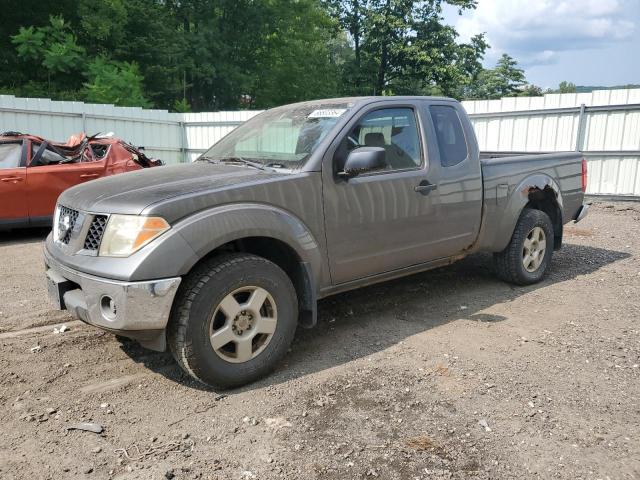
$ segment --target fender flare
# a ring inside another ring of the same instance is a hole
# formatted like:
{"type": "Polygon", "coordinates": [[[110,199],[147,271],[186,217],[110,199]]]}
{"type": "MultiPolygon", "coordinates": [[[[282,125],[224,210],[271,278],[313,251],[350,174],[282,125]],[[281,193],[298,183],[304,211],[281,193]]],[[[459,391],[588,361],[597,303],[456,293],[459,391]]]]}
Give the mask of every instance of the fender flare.
{"type": "MultiPolygon", "coordinates": [[[[268,205],[256,203],[233,203],[206,209],[184,218],[172,225],[171,229],[151,245],[144,247],[137,254],[127,278],[133,280],[184,276],[202,259],[221,246],[233,241],[255,237],[270,238],[280,241],[294,251],[300,265],[293,283],[299,287],[300,317],[301,326],[308,327],[315,325],[317,317],[317,301],[319,289],[328,278],[328,270],[323,249],[309,228],[298,218],[286,210],[268,205]]],[[[123,260],[131,264],[132,257],[123,260]]]]}
{"type": "Polygon", "coordinates": [[[317,318],[317,300],[320,288],[328,279],[328,267],[322,247],[308,227],[298,218],[286,210],[268,205],[256,203],[235,203],[215,207],[198,212],[175,223],[168,234],[161,237],[159,243],[154,243],[153,249],[143,249],[131,276],[137,278],[160,278],[168,276],[184,276],[203,258],[219,247],[233,241],[256,237],[270,238],[280,241],[294,251],[299,261],[299,268],[295,274],[297,279],[292,278],[298,290],[301,310],[300,322],[303,327],[315,326],[317,318]]]}
{"type": "MultiPolygon", "coordinates": [[[[192,248],[199,260],[220,246],[233,241],[251,237],[267,237],[282,241],[295,250],[301,261],[309,264],[317,281],[316,285],[320,283],[323,261],[323,257],[319,244],[310,230],[300,219],[283,209],[263,204],[242,203],[224,205],[205,210],[192,215],[177,223],[174,228],[192,248]]],[[[180,274],[185,274],[196,264],[190,259],[183,265],[180,274]]]]}
{"type": "Polygon", "coordinates": [[[195,264],[215,249],[227,243],[249,237],[268,237],[281,241],[294,250],[300,260],[312,273],[311,283],[316,288],[320,287],[328,276],[328,272],[320,244],[307,226],[295,216],[285,210],[268,205],[253,203],[235,203],[215,207],[197,212],[173,224],[168,232],[130,257],[120,260],[130,265],[126,280],[140,280],[186,275],[195,264]]]}
{"type": "Polygon", "coordinates": [[[496,236],[497,242],[495,246],[495,251],[501,251],[508,245],[518,220],[525,206],[532,200],[531,196],[533,192],[540,191],[551,190],[554,194],[555,199],[560,217],[560,224],[562,225],[563,200],[561,190],[556,181],[548,175],[543,173],[535,173],[526,177],[513,189],[504,210],[504,214],[498,228],[500,235],[496,236]]]}

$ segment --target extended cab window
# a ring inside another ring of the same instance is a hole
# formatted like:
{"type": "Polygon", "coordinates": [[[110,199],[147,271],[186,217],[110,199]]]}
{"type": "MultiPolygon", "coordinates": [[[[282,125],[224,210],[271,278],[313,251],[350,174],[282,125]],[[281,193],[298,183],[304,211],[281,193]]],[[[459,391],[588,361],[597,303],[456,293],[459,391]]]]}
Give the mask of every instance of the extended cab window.
{"type": "Polygon", "coordinates": [[[0,169],[6,169],[17,168],[20,166],[20,162],[22,154],[22,145],[19,143],[6,143],[4,144],[0,144],[0,169]]]}
{"type": "Polygon", "coordinates": [[[436,132],[442,166],[449,167],[457,164],[466,159],[468,154],[466,141],[460,120],[456,111],[453,107],[440,105],[434,105],[430,107],[430,113],[436,132]]]}
{"type": "Polygon", "coordinates": [[[385,149],[388,168],[394,170],[399,169],[414,168],[421,165],[421,152],[416,120],[414,112],[411,108],[387,108],[373,111],[365,115],[349,133],[338,149],[339,159],[343,162],[350,151],[358,147],[367,146],[381,147],[385,149]]]}

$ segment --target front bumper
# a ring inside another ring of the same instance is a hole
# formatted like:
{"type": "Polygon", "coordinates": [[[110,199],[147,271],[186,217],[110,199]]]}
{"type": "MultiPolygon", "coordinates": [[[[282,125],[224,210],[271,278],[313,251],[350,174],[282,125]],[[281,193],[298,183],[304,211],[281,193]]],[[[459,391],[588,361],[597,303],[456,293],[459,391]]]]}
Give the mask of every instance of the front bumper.
{"type": "Polygon", "coordinates": [[[44,251],[47,279],[50,297],[59,309],[66,309],[74,316],[88,324],[137,340],[145,347],[161,351],[166,349],[165,331],[175,295],[181,280],[179,277],[147,281],[129,282],[112,280],[82,273],[64,266],[51,255],[45,247],[44,251]]]}

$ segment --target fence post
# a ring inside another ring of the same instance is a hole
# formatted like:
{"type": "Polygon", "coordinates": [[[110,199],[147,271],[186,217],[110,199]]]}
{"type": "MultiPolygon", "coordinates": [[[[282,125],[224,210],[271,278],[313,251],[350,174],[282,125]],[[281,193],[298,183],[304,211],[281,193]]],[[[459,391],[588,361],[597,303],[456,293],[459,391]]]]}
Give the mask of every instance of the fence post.
{"type": "Polygon", "coordinates": [[[182,163],[188,163],[188,157],[186,145],[187,127],[186,122],[182,119],[179,123],[180,129],[180,148],[182,156],[182,163]]]}
{"type": "Polygon", "coordinates": [[[584,146],[584,142],[586,123],[586,107],[584,103],[580,105],[580,110],[579,114],[577,131],[576,138],[575,151],[581,151],[584,146]]]}

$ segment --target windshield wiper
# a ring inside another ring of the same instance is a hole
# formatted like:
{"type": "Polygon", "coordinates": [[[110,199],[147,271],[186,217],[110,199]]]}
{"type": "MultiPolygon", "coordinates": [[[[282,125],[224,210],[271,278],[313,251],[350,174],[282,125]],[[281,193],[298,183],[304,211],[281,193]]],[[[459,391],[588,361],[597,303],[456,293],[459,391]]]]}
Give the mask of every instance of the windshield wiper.
{"type": "Polygon", "coordinates": [[[268,167],[278,169],[287,169],[289,168],[282,163],[280,162],[270,162],[265,165],[265,167],[268,167]]]}
{"type": "Polygon", "coordinates": [[[239,163],[247,165],[261,170],[265,170],[265,166],[261,163],[252,161],[238,156],[233,156],[216,159],[209,157],[203,157],[205,156],[199,158],[210,163],[239,163]]]}

